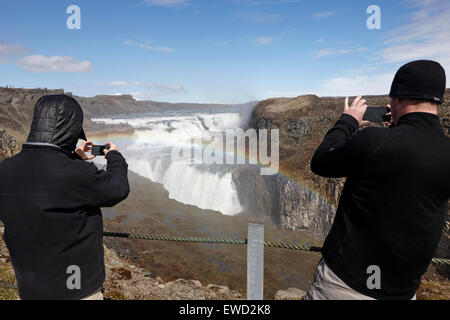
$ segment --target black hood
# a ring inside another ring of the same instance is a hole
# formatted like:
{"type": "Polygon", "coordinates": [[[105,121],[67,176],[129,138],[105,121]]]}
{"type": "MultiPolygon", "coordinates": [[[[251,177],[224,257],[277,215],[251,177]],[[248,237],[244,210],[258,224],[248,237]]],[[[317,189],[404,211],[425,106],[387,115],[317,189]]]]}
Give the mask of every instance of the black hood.
{"type": "Polygon", "coordinates": [[[38,143],[50,143],[61,147],[69,151],[75,150],[78,139],[87,140],[82,127],[84,115],[81,107],[75,99],[66,95],[48,95],[39,99],[35,106],[33,119],[29,136],[27,142],[38,143]]]}

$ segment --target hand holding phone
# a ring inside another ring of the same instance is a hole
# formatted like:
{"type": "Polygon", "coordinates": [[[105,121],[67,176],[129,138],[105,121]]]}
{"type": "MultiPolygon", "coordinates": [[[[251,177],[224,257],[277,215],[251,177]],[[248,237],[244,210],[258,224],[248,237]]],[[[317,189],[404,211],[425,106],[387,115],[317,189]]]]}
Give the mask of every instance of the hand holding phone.
{"type": "Polygon", "coordinates": [[[92,155],[99,156],[105,156],[111,151],[116,150],[114,151],[119,151],[118,146],[111,142],[109,142],[104,145],[93,145],[92,148],[92,155]]]}

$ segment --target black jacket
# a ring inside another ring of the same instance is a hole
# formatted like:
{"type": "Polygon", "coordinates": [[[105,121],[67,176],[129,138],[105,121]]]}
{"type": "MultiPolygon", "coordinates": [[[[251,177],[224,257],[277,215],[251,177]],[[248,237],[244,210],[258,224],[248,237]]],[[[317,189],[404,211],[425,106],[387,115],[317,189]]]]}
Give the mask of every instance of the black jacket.
{"type": "Polygon", "coordinates": [[[389,129],[372,127],[356,132],[359,124],[353,117],[344,114],[327,134],[312,159],[311,168],[314,173],[327,177],[348,177],[343,190],[333,225],[323,247],[323,257],[331,269],[348,285],[356,291],[377,299],[411,299],[414,295],[439,243],[450,196],[450,139],[444,135],[438,117],[428,113],[412,113],[402,116],[395,127],[389,129]],[[381,269],[381,289],[368,290],[367,281],[373,272],[367,273],[367,268],[373,264],[381,269]]]}
{"type": "MultiPolygon", "coordinates": [[[[126,198],[129,192],[126,161],[118,151],[110,151],[107,156],[107,171],[99,170],[94,164],[82,160],[72,152],[80,130],[67,125],[60,127],[51,124],[57,122],[64,123],[65,111],[57,107],[52,111],[46,110],[44,114],[36,111],[30,136],[37,137],[41,136],[37,131],[50,131],[46,139],[40,138],[40,142],[56,144],[60,146],[32,145],[25,144],[19,154],[0,163],[0,220],[4,221],[5,229],[4,239],[10,252],[19,290],[19,294],[22,299],[81,299],[101,288],[105,278],[102,216],[99,208],[113,206],[126,198]],[[67,272],[69,266],[79,266],[81,273],[81,289],[68,289],[67,280],[72,274],[67,272]]],[[[72,122],[72,126],[81,126],[80,121],[72,122]]]]}

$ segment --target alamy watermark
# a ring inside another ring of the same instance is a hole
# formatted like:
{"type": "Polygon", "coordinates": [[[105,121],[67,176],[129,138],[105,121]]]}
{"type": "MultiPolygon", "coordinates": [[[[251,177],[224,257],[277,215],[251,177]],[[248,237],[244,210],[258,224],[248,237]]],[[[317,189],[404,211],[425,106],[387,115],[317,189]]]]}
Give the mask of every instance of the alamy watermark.
{"type": "Polygon", "coordinates": [[[67,19],[66,21],[66,25],[69,30],[80,30],[81,28],[81,10],[79,6],[77,5],[71,5],[66,9],[66,13],[70,15],[67,19]]]}
{"type": "Polygon", "coordinates": [[[366,273],[370,275],[366,282],[367,288],[370,290],[379,289],[377,290],[381,289],[381,270],[379,266],[375,265],[372,265],[367,268],[366,273]]]}
{"type": "Polygon", "coordinates": [[[81,270],[79,266],[75,265],[72,265],[67,268],[66,273],[70,275],[67,279],[66,284],[67,288],[70,290],[80,290],[81,288],[81,270]]]}
{"type": "Polygon", "coordinates": [[[259,129],[259,135],[255,129],[249,129],[245,132],[241,129],[227,129],[224,133],[214,132],[209,134],[205,134],[200,138],[191,138],[190,143],[186,143],[175,146],[172,150],[171,157],[172,161],[190,164],[248,164],[259,165],[261,175],[273,175],[278,173],[279,167],[279,129],[259,129]]]}
{"type": "Polygon", "coordinates": [[[379,6],[377,5],[370,5],[367,9],[367,14],[370,14],[366,22],[367,27],[370,31],[375,29],[377,30],[381,29],[381,10],[379,6]]]}

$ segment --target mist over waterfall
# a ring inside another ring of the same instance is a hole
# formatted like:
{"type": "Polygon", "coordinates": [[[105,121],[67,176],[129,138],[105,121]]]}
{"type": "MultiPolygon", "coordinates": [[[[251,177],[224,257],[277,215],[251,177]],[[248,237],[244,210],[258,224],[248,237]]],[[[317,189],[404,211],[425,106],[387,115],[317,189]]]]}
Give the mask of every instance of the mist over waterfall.
{"type": "Polygon", "coordinates": [[[134,136],[126,142],[121,140],[117,141],[120,150],[127,160],[130,170],[157,183],[161,183],[169,193],[169,197],[183,203],[196,206],[203,209],[209,209],[219,211],[227,215],[234,215],[240,213],[244,210],[239,200],[232,174],[233,165],[201,164],[195,159],[194,152],[191,161],[173,161],[171,156],[173,148],[187,146],[194,149],[201,149],[205,147],[200,143],[192,144],[200,139],[211,139],[215,134],[224,133],[226,129],[246,128],[252,110],[255,104],[248,104],[237,108],[232,108],[225,110],[211,110],[205,111],[183,110],[159,112],[149,114],[99,118],[93,121],[111,124],[127,123],[135,128],[134,136]]]}

